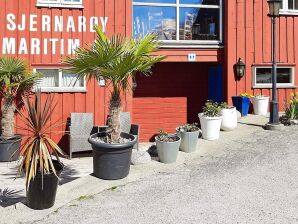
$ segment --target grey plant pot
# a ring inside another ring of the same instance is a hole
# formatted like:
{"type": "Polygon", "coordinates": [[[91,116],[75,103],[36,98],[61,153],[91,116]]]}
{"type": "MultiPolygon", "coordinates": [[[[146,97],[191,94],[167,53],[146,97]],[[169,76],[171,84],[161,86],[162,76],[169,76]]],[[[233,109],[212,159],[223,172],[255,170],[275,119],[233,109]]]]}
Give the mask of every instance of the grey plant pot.
{"type": "Polygon", "coordinates": [[[15,161],[19,159],[19,152],[21,144],[22,135],[18,135],[18,134],[12,138],[8,140],[6,140],[1,137],[0,144],[0,162],[8,162],[15,161]]]}
{"type": "Polygon", "coordinates": [[[98,142],[93,139],[96,137],[103,137],[108,134],[105,132],[102,132],[91,135],[88,140],[91,145],[93,150],[93,171],[95,176],[101,179],[110,180],[115,180],[122,179],[128,176],[130,169],[131,157],[133,145],[136,143],[137,139],[133,135],[126,133],[121,133],[121,137],[128,139],[132,139],[133,140],[126,143],[120,144],[111,144],[98,142]]]}
{"type": "Polygon", "coordinates": [[[180,150],[186,153],[191,153],[196,151],[199,135],[199,130],[194,132],[183,132],[176,130],[177,134],[181,139],[180,150]]]}
{"type": "Polygon", "coordinates": [[[168,163],[172,163],[176,162],[178,154],[179,148],[181,142],[181,138],[177,136],[177,138],[178,140],[174,142],[162,142],[158,140],[155,138],[158,155],[160,162],[168,164],[168,163]]]}

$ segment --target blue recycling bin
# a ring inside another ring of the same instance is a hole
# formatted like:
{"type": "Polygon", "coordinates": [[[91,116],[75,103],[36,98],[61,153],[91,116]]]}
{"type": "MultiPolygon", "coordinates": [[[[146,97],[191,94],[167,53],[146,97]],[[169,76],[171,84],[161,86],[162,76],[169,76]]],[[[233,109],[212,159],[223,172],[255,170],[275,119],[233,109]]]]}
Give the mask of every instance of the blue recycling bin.
{"type": "Polygon", "coordinates": [[[233,106],[237,108],[236,109],[241,113],[241,116],[247,116],[249,111],[250,105],[250,98],[246,97],[238,96],[233,96],[232,98],[233,106]]]}

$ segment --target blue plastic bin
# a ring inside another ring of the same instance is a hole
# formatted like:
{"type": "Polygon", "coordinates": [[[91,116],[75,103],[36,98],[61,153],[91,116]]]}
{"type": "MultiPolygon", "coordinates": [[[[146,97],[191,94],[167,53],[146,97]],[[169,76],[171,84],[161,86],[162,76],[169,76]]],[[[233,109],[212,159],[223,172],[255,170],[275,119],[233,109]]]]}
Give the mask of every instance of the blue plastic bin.
{"type": "Polygon", "coordinates": [[[237,108],[236,109],[241,113],[241,116],[247,116],[249,111],[250,103],[250,98],[246,97],[237,96],[233,96],[232,98],[233,106],[237,108]]]}

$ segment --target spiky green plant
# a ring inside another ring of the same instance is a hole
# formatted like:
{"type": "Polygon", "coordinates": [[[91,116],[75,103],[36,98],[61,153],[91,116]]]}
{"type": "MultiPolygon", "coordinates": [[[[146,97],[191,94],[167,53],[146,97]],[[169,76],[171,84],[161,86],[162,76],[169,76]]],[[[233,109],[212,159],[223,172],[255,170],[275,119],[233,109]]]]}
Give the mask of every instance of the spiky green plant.
{"type": "Polygon", "coordinates": [[[51,173],[53,172],[56,176],[56,171],[52,161],[52,156],[55,156],[59,162],[59,155],[65,155],[58,145],[52,140],[50,136],[52,132],[57,132],[56,128],[62,125],[58,123],[56,124],[51,124],[50,122],[51,115],[56,105],[53,104],[53,97],[48,96],[43,104],[41,101],[41,94],[39,91],[34,94],[34,100],[30,102],[30,98],[28,95],[24,100],[24,105],[25,113],[23,113],[19,110],[20,117],[24,122],[24,127],[19,127],[29,133],[25,136],[20,151],[19,172],[25,172],[26,182],[26,188],[28,188],[31,180],[35,177],[38,172],[42,175],[51,173]]]}
{"type": "Polygon", "coordinates": [[[298,92],[294,93],[293,91],[290,95],[290,98],[289,103],[286,104],[286,108],[285,113],[286,117],[293,120],[296,119],[298,119],[298,92]]]}
{"type": "Polygon", "coordinates": [[[85,48],[78,48],[75,56],[66,57],[65,63],[73,68],[70,70],[78,75],[77,79],[85,78],[89,80],[94,78],[98,80],[103,79],[105,80],[107,84],[112,86],[111,97],[109,105],[109,117],[108,124],[110,132],[110,143],[120,143],[120,117],[121,99],[120,95],[122,91],[126,91],[131,88],[130,81],[138,74],[143,74],[147,76],[151,75],[151,67],[156,63],[161,61],[166,57],[162,56],[153,56],[150,54],[159,48],[159,43],[155,34],[149,34],[138,39],[133,39],[121,36],[122,35],[115,35],[109,38],[97,27],[95,28],[97,36],[95,42],[85,48]]]}
{"type": "Polygon", "coordinates": [[[160,128],[159,133],[160,134],[156,135],[156,139],[159,141],[164,142],[174,142],[179,140],[178,136],[175,134],[170,134],[165,131],[162,128],[161,130],[160,128]]]}
{"type": "Polygon", "coordinates": [[[208,100],[203,107],[203,112],[204,116],[209,117],[217,117],[221,116],[221,109],[220,105],[216,102],[211,101],[213,100],[208,100]]]}
{"type": "Polygon", "coordinates": [[[187,123],[178,127],[177,128],[176,130],[180,132],[194,132],[199,131],[198,123],[193,123],[191,124],[187,123]]]}
{"type": "Polygon", "coordinates": [[[27,95],[31,90],[36,81],[41,78],[41,75],[37,73],[30,73],[27,68],[26,64],[23,59],[12,57],[0,57],[0,90],[2,97],[2,106],[1,110],[2,114],[1,122],[2,136],[7,139],[13,137],[15,133],[14,132],[15,122],[14,117],[14,113],[18,104],[23,96],[27,95]]]}

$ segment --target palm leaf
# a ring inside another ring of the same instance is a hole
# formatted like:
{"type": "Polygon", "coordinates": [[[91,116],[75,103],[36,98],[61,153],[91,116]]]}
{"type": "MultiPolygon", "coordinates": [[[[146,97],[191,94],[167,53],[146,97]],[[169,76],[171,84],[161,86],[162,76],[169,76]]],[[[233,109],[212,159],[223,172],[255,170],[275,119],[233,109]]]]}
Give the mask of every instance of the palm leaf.
{"type": "MultiPolygon", "coordinates": [[[[159,48],[159,44],[156,34],[149,34],[143,37],[136,39],[129,38],[119,35],[115,35],[109,38],[106,35],[99,27],[95,27],[96,33],[96,39],[92,44],[77,49],[75,55],[67,57],[64,62],[69,66],[71,71],[77,74],[77,80],[86,77],[87,81],[94,79],[98,80],[102,78],[112,85],[113,88],[110,103],[110,110],[114,107],[121,107],[120,91],[127,91],[130,87],[130,80],[134,79],[137,74],[143,74],[147,76],[151,75],[151,69],[154,64],[161,61],[166,57],[162,56],[154,56],[151,54],[159,48]]],[[[116,129],[111,126],[112,133],[118,135],[120,139],[120,133],[116,133],[116,129]]],[[[119,126],[120,124],[115,125],[119,126]]]]}

